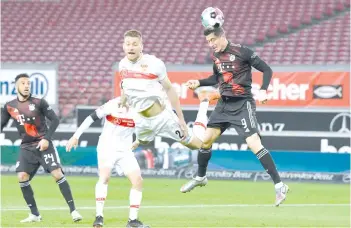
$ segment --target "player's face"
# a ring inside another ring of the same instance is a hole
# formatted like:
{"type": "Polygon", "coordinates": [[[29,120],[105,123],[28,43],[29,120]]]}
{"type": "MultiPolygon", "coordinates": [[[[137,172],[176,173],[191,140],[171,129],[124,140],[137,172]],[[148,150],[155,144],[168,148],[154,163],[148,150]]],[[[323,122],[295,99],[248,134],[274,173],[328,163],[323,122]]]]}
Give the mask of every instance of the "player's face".
{"type": "Polygon", "coordinates": [[[130,61],[136,61],[140,57],[142,50],[143,45],[142,44],[141,39],[137,37],[130,37],[128,36],[124,38],[123,49],[125,53],[125,54],[130,61]]]}
{"type": "Polygon", "coordinates": [[[219,52],[224,50],[225,48],[225,40],[223,36],[217,36],[213,33],[210,34],[206,36],[206,38],[207,41],[209,46],[215,51],[213,52],[219,52]]]}
{"type": "Polygon", "coordinates": [[[16,84],[17,84],[17,92],[23,97],[28,97],[30,94],[31,84],[29,78],[27,78],[23,77],[18,80],[16,84]]]}

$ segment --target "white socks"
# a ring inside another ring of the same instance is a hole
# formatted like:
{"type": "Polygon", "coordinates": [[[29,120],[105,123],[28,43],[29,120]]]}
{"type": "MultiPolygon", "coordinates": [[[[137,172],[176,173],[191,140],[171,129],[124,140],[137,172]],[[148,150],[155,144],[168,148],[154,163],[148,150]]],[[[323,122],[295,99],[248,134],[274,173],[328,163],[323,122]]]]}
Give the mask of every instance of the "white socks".
{"type": "Polygon", "coordinates": [[[142,199],[142,192],[135,189],[131,189],[130,192],[129,200],[130,202],[130,206],[129,219],[133,220],[138,218],[138,213],[139,209],[142,199]]]}
{"type": "Polygon", "coordinates": [[[279,188],[283,187],[283,182],[278,182],[280,183],[275,184],[275,189],[279,189],[279,188]]]}
{"type": "Polygon", "coordinates": [[[107,192],[108,186],[107,184],[103,184],[102,182],[98,181],[96,185],[95,191],[96,203],[96,216],[103,216],[103,210],[105,201],[107,196],[107,192]]]}
{"type": "Polygon", "coordinates": [[[200,103],[199,110],[193,127],[193,131],[194,135],[202,141],[204,140],[204,136],[207,125],[208,119],[207,114],[209,103],[208,101],[204,101],[200,103]]]}

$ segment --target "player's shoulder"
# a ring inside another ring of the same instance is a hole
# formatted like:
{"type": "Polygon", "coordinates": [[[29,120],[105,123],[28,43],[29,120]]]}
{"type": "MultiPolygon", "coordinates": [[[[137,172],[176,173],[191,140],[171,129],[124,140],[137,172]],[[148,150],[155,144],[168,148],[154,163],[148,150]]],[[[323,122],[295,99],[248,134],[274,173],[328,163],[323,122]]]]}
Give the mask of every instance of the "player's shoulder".
{"type": "Polygon", "coordinates": [[[30,102],[35,104],[39,106],[46,103],[48,102],[43,98],[38,97],[36,96],[32,96],[31,94],[31,97],[29,99],[30,102]]]}
{"type": "Polygon", "coordinates": [[[121,59],[118,64],[119,66],[120,67],[124,65],[128,62],[127,57],[125,57],[121,59]]]}
{"type": "Polygon", "coordinates": [[[5,107],[8,105],[12,105],[16,104],[18,100],[17,99],[17,98],[10,100],[5,103],[4,106],[5,107]]]}
{"type": "Polygon", "coordinates": [[[10,107],[8,106],[15,107],[17,102],[17,98],[15,99],[11,99],[13,100],[8,101],[1,106],[3,108],[5,109],[3,110],[6,110],[10,107]]]}
{"type": "Polygon", "coordinates": [[[229,44],[228,51],[234,54],[239,54],[243,52],[245,48],[245,46],[241,44],[238,43],[234,43],[230,42],[229,44]]]}
{"type": "Polygon", "coordinates": [[[114,98],[113,98],[109,100],[105,103],[104,102],[103,106],[110,106],[117,105],[119,103],[120,99],[120,97],[116,97],[114,98]]]}
{"type": "Polygon", "coordinates": [[[154,55],[148,54],[144,54],[143,57],[145,61],[150,62],[156,64],[154,63],[160,64],[164,64],[163,60],[162,60],[154,55]]]}
{"type": "Polygon", "coordinates": [[[35,102],[41,102],[41,101],[46,99],[35,96],[31,95],[30,99],[29,97],[30,101],[35,102]]]}

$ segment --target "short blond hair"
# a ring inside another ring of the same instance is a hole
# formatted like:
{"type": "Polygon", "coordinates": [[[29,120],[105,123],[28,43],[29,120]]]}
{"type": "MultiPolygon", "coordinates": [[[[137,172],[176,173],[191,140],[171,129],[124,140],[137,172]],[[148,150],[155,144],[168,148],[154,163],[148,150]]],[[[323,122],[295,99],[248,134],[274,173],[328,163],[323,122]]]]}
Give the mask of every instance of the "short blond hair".
{"type": "Polygon", "coordinates": [[[129,30],[124,33],[124,37],[136,37],[140,39],[141,41],[142,39],[142,35],[140,31],[133,29],[131,30],[129,30]]]}

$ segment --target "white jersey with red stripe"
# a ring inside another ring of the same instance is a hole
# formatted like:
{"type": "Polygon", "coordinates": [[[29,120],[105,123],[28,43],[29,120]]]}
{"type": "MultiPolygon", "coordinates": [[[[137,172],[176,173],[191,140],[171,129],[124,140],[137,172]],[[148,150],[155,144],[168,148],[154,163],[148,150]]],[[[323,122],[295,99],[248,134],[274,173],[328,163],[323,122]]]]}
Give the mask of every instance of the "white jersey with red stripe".
{"type": "Polygon", "coordinates": [[[96,113],[99,118],[105,117],[105,120],[102,132],[100,136],[99,143],[112,149],[116,149],[119,151],[130,151],[132,146],[133,140],[133,135],[135,124],[132,118],[131,110],[127,110],[126,108],[119,108],[118,106],[119,98],[116,98],[109,101],[103,105],[96,109],[96,113]]]}
{"type": "Polygon", "coordinates": [[[126,57],[121,60],[119,64],[119,70],[121,78],[121,85],[126,96],[129,104],[136,112],[140,112],[150,107],[157,99],[162,103],[160,104],[165,104],[166,100],[166,95],[160,82],[167,77],[167,73],[165,65],[163,61],[153,55],[143,54],[138,61],[134,62],[129,61],[126,57]]]}

